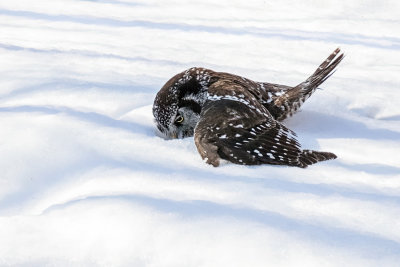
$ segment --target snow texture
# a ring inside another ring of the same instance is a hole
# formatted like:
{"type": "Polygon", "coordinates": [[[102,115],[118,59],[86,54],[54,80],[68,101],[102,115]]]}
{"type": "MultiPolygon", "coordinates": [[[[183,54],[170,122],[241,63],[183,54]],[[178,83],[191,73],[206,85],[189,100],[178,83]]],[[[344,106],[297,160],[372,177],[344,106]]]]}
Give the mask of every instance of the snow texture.
{"type": "Polygon", "coordinates": [[[324,1],[310,0],[298,1],[174,0],[170,1],[144,0],[39,0],[2,0],[0,7],[0,266],[399,266],[400,258],[400,7],[399,1],[324,1]],[[226,163],[215,169],[201,160],[192,138],[166,141],[157,134],[151,111],[155,94],[168,79],[177,73],[194,66],[238,74],[254,80],[293,85],[303,82],[338,45],[347,55],[334,75],[304,105],[301,112],[286,121],[285,125],[296,132],[303,148],[335,152],[339,159],[313,165],[306,169],[271,166],[246,167],[226,163]]]}

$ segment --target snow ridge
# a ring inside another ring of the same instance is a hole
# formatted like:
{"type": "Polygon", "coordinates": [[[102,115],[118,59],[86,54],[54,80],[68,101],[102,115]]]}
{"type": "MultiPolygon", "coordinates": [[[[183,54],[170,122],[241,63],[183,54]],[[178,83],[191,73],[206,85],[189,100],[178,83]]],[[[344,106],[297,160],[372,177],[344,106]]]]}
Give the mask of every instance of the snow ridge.
{"type": "Polygon", "coordinates": [[[398,1],[387,1],[382,5],[352,0],[341,6],[335,1],[327,1],[321,6],[310,0],[297,3],[254,1],[144,1],[23,0],[0,2],[0,24],[2,31],[0,49],[0,266],[7,266],[265,266],[266,261],[271,266],[320,266],[396,266],[400,260],[400,143],[399,74],[398,1]],[[301,112],[283,123],[298,134],[298,138],[305,148],[335,152],[339,159],[314,165],[307,169],[270,166],[245,167],[226,163],[216,169],[201,161],[192,139],[166,140],[157,135],[151,110],[155,94],[171,76],[193,66],[234,73],[258,81],[294,85],[304,80],[337,45],[347,54],[334,75],[304,105],[301,112]]]}

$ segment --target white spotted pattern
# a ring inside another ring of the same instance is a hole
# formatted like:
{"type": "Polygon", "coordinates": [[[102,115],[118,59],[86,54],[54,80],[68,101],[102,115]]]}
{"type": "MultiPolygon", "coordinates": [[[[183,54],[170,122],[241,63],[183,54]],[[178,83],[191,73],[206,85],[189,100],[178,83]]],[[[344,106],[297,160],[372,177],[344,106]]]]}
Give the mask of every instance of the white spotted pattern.
{"type": "Polygon", "coordinates": [[[221,157],[240,164],[280,164],[304,167],[321,160],[330,159],[336,157],[331,153],[313,153],[308,150],[302,150],[296,138],[296,134],[281,124],[281,120],[295,113],[303,103],[329,75],[341,60],[343,55],[336,57],[340,49],[337,49],[326,61],[322,63],[319,69],[304,82],[295,87],[266,83],[255,82],[242,77],[226,73],[220,73],[201,68],[191,68],[173,77],[158,93],[153,108],[153,112],[160,130],[174,134],[171,136],[184,137],[194,133],[196,145],[201,152],[209,158],[208,162],[215,166],[220,163],[215,161],[221,157]],[[188,116],[182,122],[174,121],[179,112],[188,116]],[[187,110],[192,108],[192,112],[187,110]]]}

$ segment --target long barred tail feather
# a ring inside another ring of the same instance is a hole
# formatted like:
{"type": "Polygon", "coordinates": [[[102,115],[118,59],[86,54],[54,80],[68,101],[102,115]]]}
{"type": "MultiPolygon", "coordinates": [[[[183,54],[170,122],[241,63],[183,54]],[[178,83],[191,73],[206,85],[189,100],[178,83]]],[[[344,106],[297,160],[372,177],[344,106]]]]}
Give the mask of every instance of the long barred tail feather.
{"type": "Polygon", "coordinates": [[[330,77],[334,72],[334,70],[338,64],[342,61],[344,57],[343,53],[336,57],[340,51],[340,48],[337,48],[318,68],[307,80],[299,85],[306,85],[304,89],[308,90],[308,91],[312,90],[316,88],[330,77]]]}
{"type": "Polygon", "coordinates": [[[285,93],[273,100],[273,107],[270,107],[271,113],[277,120],[281,121],[289,116],[293,115],[300,107],[315,91],[320,85],[324,82],[334,73],[337,66],[344,58],[344,53],[340,54],[340,48],[337,48],[317,69],[310,77],[303,82],[289,90],[285,91],[285,93]]]}

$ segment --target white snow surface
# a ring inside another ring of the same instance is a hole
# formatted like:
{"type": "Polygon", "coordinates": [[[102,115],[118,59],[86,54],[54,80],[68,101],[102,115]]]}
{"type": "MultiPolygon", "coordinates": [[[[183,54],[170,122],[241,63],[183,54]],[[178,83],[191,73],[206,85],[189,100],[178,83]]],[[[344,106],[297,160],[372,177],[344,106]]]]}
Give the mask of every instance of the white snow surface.
{"type": "Polygon", "coordinates": [[[0,266],[400,266],[400,2],[363,0],[335,1],[231,1],[83,0],[1,0],[0,8],[0,266]],[[238,74],[254,80],[294,85],[304,81],[337,46],[347,54],[336,73],[303,106],[302,110],[284,124],[296,132],[304,148],[335,152],[338,159],[313,165],[306,169],[271,166],[240,166],[227,163],[216,169],[202,161],[191,138],[180,140],[165,140],[157,134],[151,110],[155,95],[167,80],[177,73],[194,66],[238,74]]]}

